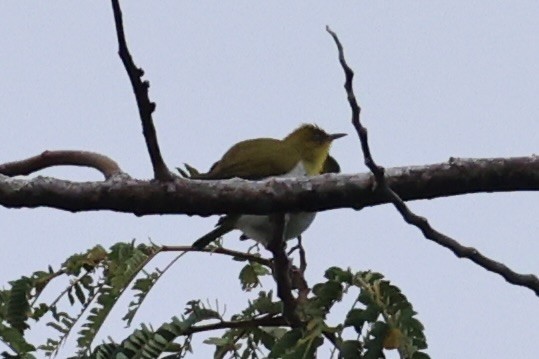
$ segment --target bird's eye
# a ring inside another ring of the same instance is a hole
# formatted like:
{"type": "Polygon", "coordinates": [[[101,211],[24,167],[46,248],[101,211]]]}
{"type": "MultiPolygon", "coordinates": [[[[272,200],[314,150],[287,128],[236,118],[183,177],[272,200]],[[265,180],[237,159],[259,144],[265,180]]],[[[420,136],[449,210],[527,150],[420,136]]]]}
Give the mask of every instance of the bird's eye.
{"type": "Polygon", "coordinates": [[[320,143],[324,142],[326,139],[326,137],[324,133],[320,132],[316,132],[315,136],[314,137],[315,140],[320,143]]]}

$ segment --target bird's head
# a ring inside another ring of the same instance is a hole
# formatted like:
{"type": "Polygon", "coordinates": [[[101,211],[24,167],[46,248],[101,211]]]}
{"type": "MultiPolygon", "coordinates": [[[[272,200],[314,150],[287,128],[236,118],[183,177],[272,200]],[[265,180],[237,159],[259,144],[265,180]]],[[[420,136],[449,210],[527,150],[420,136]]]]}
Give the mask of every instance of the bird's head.
{"type": "Polygon", "coordinates": [[[310,124],[304,124],[285,137],[284,142],[294,146],[299,153],[310,175],[320,174],[329,152],[333,140],[340,138],[347,135],[343,133],[329,134],[317,126],[310,124]]]}

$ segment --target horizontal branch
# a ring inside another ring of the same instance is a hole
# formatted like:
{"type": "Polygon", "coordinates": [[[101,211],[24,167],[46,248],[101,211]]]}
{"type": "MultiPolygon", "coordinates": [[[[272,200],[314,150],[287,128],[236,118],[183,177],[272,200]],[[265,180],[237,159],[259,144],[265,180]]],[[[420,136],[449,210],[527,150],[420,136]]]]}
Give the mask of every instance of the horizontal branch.
{"type": "MultiPolygon", "coordinates": [[[[32,179],[17,179],[0,176],[0,205],[9,208],[23,208],[50,207],[75,212],[95,210],[109,210],[139,215],[160,214],[181,214],[206,216],[215,214],[234,213],[266,214],[275,212],[299,210],[320,211],[338,208],[352,208],[356,209],[388,203],[388,197],[378,189],[374,189],[372,173],[347,175],[328,174],[311,178],[273,179],[255,182],[238,179],[214,181],[191,180],[178,178],[173,182],[148,181],[117,177],[101,182],[75,182],[46,177],[39,177],[32,179]]],[[[480,159],[452,159],[448,162],[423,166],[396,167],[385,170],[387,182],[403,200],[427,199],[481,192],[539,191],[539,156],[528,157],[480,159]]]]}

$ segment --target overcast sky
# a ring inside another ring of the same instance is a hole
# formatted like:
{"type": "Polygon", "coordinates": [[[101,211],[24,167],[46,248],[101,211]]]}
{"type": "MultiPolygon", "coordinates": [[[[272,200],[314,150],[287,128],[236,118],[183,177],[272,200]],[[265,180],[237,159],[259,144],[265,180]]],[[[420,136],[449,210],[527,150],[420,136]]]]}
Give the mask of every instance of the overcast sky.
{"type": "MultiPolygon", "coordinates": [[[[237,140],[258,137],[283,137],[301,123],[316,123],[328,131],[353,134],[335,142],[332,151],[346,173],[364,172],[358,139],[353,132],[335,45],[324,29],[327,24],[340,35],[349,65],[357,72],[355,86],[376,161],[387,167],[442,162],[451,157],[496,157],[527,156],[539,150],[539,2],[529,1],[361,1],[321,2],[123,1],[126,36],[136,63],[144,69],[151,84],[150,98],[158,104],[154,117],[163,155],[170,167],[186,162],[205,170],[237,140]]],[[[151,178],[152,172],[131,87],[118,56],[111,6],[107,1],[0,2],[1,85],[0,162],[12,161],[54,149],[94,150],[114,158],[132,177],[151,178]]],[[[381,272],[408,296],[425,327],[431,358],[539,358],[539,299],[530,290],[515,286],[423,238],[420,232],[405,223],[391,205],[360,210],[337,210],[320,214],[304,237],[309,265],[307,276],[310,285],[322,280],[323,270],[334,265],[381,272]]],[[[106,211],[74,214],[47,208],[19,210],[0,208],[2,239],[0,285],[51,265],[56,269],[67,256],[99,244],[109,248],[114,242],[150,239],[159,244],[188,244],[212,228],[217,217],[157,216],[138,217],[106,211]]],[[[539,274],[539,193],[474,194],[470,195],[409,203],[412,209],[428,218],[436,228],[521,272],[539,274]]],[[[201,254],[186,255],[161,280],[139,312],[138,320],[156,325],[182,313],[185,302],[195,298],[219,299],[231,315],[257,293],[243,294],[236,276],[241,265],[228,259],[201,254]]],[[[38,174],[76,180],[100,180],[102,175],[90,169],[54,168],[38,174]]],[[[100,340],[109,335],[119,340],[131,332],[119,323],[126,307],[119,305],[99,335],[100,340]]],[[[244,250],[248,244],[237,241],[238,234],[230,234],[225,246],[244,250]]],[[[51,332],[40,326],[32,332],[32,339],[44,341],[51,332]]],[[[197,343],[195,357],[209,357],[211,347],[197,343]]],[[[162,256],[150,266],[164,266],[171,256],[162,256]]],[[[54,299],[64,282],[44,294],[54,299]]],[[[73,335],[64,355],[73,348],[73,335]]],[[[335,320],[342,320],[343,311],[336,313],[335,320]]],[[[274,289],[269,280],[264,289],[274,289]]]]}

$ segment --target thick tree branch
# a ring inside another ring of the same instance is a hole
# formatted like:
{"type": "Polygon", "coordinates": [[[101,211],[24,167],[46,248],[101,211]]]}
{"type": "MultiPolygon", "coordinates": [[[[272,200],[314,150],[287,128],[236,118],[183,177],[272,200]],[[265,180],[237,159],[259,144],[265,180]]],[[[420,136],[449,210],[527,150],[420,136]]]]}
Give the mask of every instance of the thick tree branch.
{"type": "Polygon", "coordinates": [[[170,172],[163,160],[159,147],[156,133],[152,118],[152,114],[155,109],[155,103],[151,102],[148,94],[149,82],[140,80],[144,73],[144,71],[136,66],[128,49],[123,27],[122,14],[118,0],[112,0],[112,4],[119,47],[119,55],[123,63],[128,75],[135,95],[147,147],[151,160],[154,172],[154,177],[156,180],[167,181],[173,180],[175,176],[170,172]]]}
{"type": "Polygon", "coordinates": [[[45,151],[39,155],[22,160],[6,163],[0,165],[0,174],[12,177],[12,176],[25,175],[53,166],[67,165],[89,167],[94,168],[99,171],[104,175],[105,179],[109,179],[114,176],[120,174],[124,174],[117,163],[108,157],[98,153],[83,151],[60,150],[58,151],[45,151]]]}
{"type": "MultiPolygon", "coordinates": [[[[39,177],[32,179],[16,179],[0,176],[0,205],[9,208],[23,208],[50,207],[75,212],[94,210],[109,210],[139,215],[160,214],[181,214],[205,216],[228,213],[266,214],[298,210],[307,211],[320,211],[339,208],[350,208],[359,209],[391,202],[380,189],[373,190],[373,175],[365,173],[349,175],[328,174],[316,177],[288,179],[272,179],[256,182],[237,179],[218,181],[203,181],[180,179],[166,183],[129,179],[101,182],[75,182],[46,177],[39,177]]],[[[482,159],[452,159],[448,162],[423,166],[395,167],[386,170],[386,181],[403,200],[427,199],[482,192],[539,191],[539,155],[529,157],[482,159]]]]}
{"type": "Polygon", "coordinates": [[[517,273],[502,263],[493,260],[483,255],[474,248],[462,246],[458,241],[434,229],[429,223],[426,218],[418,216],[410,210],[399,195],[391,189],[390,185],[386,179],[385,170],[382,166],[377,165],[372,156],[368,142],[367,129],[360,123],[360,114],[361,110],[357,102],[353,89],[353,79],[354,73],[347,64],[344,55],[343,48],[336,34],[327,27],[327,30],[333,38],[337,46],[339,55],[339,60],[345,73],[345,85],[344,85],[352,112],[352,123],[358,134],[360,141],[366,166],[371,170],[375,177],[376,185],[387,199],[395,206],[406,222],[415,226],[420,230],[426,238],[435,242],[451,250],[454,254],[460,258],[466,258],[470,260],[489,271],[496,273],[503,277],[508,282],[517,285],[526,287],[534,291],[537,296],[539,296],[539,278],[531,274],[526,275],[517,273]]]}

